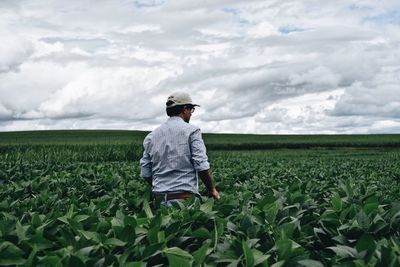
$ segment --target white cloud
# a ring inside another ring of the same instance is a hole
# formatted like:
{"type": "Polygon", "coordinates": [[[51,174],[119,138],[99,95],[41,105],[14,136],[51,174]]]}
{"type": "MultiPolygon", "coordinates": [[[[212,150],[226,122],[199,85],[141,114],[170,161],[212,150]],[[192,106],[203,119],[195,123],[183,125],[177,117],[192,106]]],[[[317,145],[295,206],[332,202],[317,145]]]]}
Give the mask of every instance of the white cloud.
{"type": "Polygon", "coordinates": [[[12,111],[7,108],[2,104],[0,102],[0,121],[5,120],[7,120],[12,118],[12,111]]]}
{"type": "Polygon", "coordinates": [[[95,5],[77,0],[67,1],[14,1],[0,2],[0,32],[2,39],[0,46],[0,130],[14,129],[57,128],[124,128],[151,129],[165,119],[164,103],[168,93],[179,90],[188,91],[200,106],[192,120],[205,131],[275,133],[357,133],[398,131],[400,101],[399,97],[400,57],[400,21],[396,18],[400,5],[394,0],[372,1],[345,0],[331,1],[230,1],[226,0],[188,1],[98,1],[95,5]]]}
{"type": "Polygon", "coordinates": [[[348,116],[359,115],[371,117],[379,117],[400,118],[400,68],[397,67],[393,68],[391,67],[382,69],[371,81],[361,82],[354,83],[351,87],[347,88],[344,95],[339,100],[336,104],[334,110],[332,111],[333,115],[340,116],[348,116]]]}
{"type": "Polygon", "coordinates": [[[341,80],[341,75],[334,72],[327,68],[323,66],[318,66],[308,70],[304,73],[300,74],[296,73],[289,76],[289,84],[292,86],[300,86],[308,83],[318,87],[333,88],[337,88],[341,80]]]}
{"type": "Polygon", "coordinates": [[[73,63],[65,65],[66,66],[53,62],[37,62],[27,62],[20,66],[20,70],[17,72],[11,72],[0,74],[0,103],[6,104],[12,112],[14,114],[22,114],[28,111],[36,108],[44,101],[48,98],[48,95],[60,88],[61,88],[77,75],[86,69],[87,65],[83,63],[73,63]]]}
{"type": "Polygon", "coordinates": [[[9,33],[2,33],[0,30],[0,35],[2,36],[0,44],[0,73],[12,71],[16,71],[21,64],[29,58],[33,51],[33,48],[31,43],[23,38],[13,35],[9,33]]]}
{"type": "Polygon", "coordinates": [[[272,35],[276,35],[279,33],[279,29],[275,28],[277,27],[275,26],[270,23],[266,21],[264,21],[262,22],[257,24],[249,28],[249,29],[247,32],[247,33],[250,37],[257,38],[264,38],[272,35]]]}
{"type": "Polygon", "coordinates": [[[65,45],[60,42],[50,43],[39,40],[36,40],[34,43],[35,49],[31,59],[40,58],[53,55],[57,53],[61,53],[65,51],[64,46],[65,45]]]}
{"type": "Polygon", "coordinates": [[[75,79],[67,84],[61,89],[56,91],[43,101],[33,115],[36,117],[57,119],[58,118],[71,118],[88,117],[99,118],[135,120],[141,120],[150,119],[158,115],[162,109],[162,106],[146,109],[144,107],[145,100],[150,102],[153,96],[149,88],[153,88],[166,74],[163,69],[154,69],[150,72],[147,68],[124,68],[114,69],[92,68],[79,74],[75,79]]]}

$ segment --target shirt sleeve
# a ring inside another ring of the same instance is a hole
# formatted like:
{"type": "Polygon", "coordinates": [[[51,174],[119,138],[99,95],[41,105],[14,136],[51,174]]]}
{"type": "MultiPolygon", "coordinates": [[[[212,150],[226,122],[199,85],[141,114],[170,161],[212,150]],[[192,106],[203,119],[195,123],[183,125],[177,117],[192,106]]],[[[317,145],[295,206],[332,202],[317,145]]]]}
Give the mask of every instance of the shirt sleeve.
{"type": "Polygon", "coordinates": [[[140,160],[140,167],[141,171],[140,175],[143,177],[152,177],[152,166],[151,157],[149,151],[150,138],[148,137],[146,137],[143,143],[143,145],[144,149],[142,158],[140,160]]]}
{"type": "Polygon", "coordinates": [[[191,157],[193,165],[196,171],[200,171],[207,170],[211,167],[210,166],[206,152],[206,148],[203,141],[200,129],[196,129],[191,135],[190,137],[191,157]]]}

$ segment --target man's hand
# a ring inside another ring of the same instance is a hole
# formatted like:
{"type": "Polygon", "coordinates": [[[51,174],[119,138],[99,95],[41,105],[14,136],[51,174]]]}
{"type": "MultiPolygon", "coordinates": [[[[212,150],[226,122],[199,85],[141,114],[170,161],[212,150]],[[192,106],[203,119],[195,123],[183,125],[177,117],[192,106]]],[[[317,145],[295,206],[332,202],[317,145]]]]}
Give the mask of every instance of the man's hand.
{"type": "Polygon", "coordinates": [[[205,185],[209,193],[209,196],[212,197],[217,200],[220,199],[220,195],[218,191],[216,189],[212,178],[212,174],[210,169],[202,171],[200,171],[198,173],[201,179],[205,185]]]}
{"type": "Polygon", "coordinates": [[[210,196],[212,197],[216,200],[220,199],[220,195],[218,191],[217,191],[215,187],[210,191],[210,196]]]}

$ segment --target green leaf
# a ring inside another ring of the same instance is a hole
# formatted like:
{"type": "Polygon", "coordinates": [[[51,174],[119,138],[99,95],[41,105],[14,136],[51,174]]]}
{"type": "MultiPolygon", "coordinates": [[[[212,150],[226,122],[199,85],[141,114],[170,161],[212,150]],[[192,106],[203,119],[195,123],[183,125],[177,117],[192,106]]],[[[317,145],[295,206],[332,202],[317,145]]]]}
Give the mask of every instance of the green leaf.
{"type": "Polygon", "coordinates": [[[26,260],[23,258],[23,254],[24,254],[22,250],[10,242],[6,241],[5,241],[0,244],[0,265],[8,266],[11,265],[20,265],[24,264],[26,260]]]}
{"type": "Polygon", "coordinates": [[[260,251],[256,249],[252,249],[253,254],[254,258],[254,264],[255,266],[263,263],[267,263],[267,261],[270,257],[272,255],[266,255],[264,254],[260,251]]]}
{"type": "Polygon", "coordinates": [[[105,255],[104,267],[105,266],[117,266],[118,260],[115,255],[111,254],[109,254],[105,255]]]}
{"type": "Polygon", "coordinates": [[[299,227],[299,221],[296,219],[293,221],[281,224],[276,230],[279,233],[282,240],[289,240],[291,237],[292,239],[293,234],[297,227],[298,229],[299,227]]]}
{"type": "Polygon", "coordinates": [[[331,203],[335,211],[341,211],[342,209],[342,198],[341,200],[340,196],[336,195],[331,199],[331,203]]]}
{"type": "Polygon", "coordinates": [[[390,222],[390,223],[391,228],[393,224],[397,224],[400,219],[400,211],[399,211],[394,215],[392,216],[390,222]]]}
{"type": "Polygon", "coordinates": [[[375,193],[373,195],[369,196],[364,199],[365,204],[363,208],[363,209],[367,215],[373,212],[373,211],[377,211],[377,210],[379,206],[379,200],[375,193]]]}
{"type": "Polygon", "coordinates": [[[125,226],[130,226],[134,227],[137,226],[137,223],[135,218],[130,216],[125,216],[123,220],[125,226]]]}
{"type": "Polygon", "coordinates": [[[215,230],[217,234],[217,238],[221,237],[224,232],[225,227],[225,223],[223,219],[221,219],[217,218],[215,221],[216,223],[214,228],[214,232],[215,230]]]}
{"type": "Polygon", "coordinates": [[[161,252],[163,252],[160,250],[164,247],[164,243],[154,243],[156,244],[147,245],[142,254],[142,258],[145,259],[161,252]]]}
{"type": "Polygon", "coordinates": [[[209,231],[205,228],[203,227],[201,227],[197,229],[193,232],[192,232],[191,236],[197,238],[203,238],[205,239],[210,238],[210,234],[211,235],[209,231]]]}
{"type": "Polygon", "coordinates": [[[280,260],[282,261],[279,261],[275,263],[272,265],[270,266],[273,267],[280,267],[284,266],[285,262],[285,260],[280,260]]]}
{"type": "Polygon", "coordinates": [[[324,267],[324,266],[321,262],[309,259],[304,259],[306,260],[302,260],[298,261],[299,264],[303,266],[310,267],[324,267]]]}
{"type": "Polygon", "coordinates": [[[68,262],[68,266],[71,267],[85,267],[85,265],[83,261],[78,257],[73,255],[71,255],[68,262]]]}
{"type": "Polygon", "coordinates": [[[144,210],[147,217],[147,218],[151,218],[154,217],[154,216],[149,205],[148,201],[144,200],[143,203],[143,210],[144,210]]]}
{"type": "Polygon", "coordinates": [[[214,221],[214,230],[212,232],[213,237],[212,239],[213,245],[213,249],[211,250],[215,251],[217,247],[218,241],[218,233],[217,224],[215,220],[214,221]]]}
{"type": "Polygon", "coordinates": [[[206,213],[210,213],[212,210],[214,204],[214,200],[212,199],[208,199],[205,203],[200,206],[200,210],[206,213]]]}
{"type": "Polygon", "coordinates": [[[381,248],[381,258],[378,266],[385,266],[383,267],[389,266],[391,267],[398,266],[400,265],[397,263],[396,265],[396,261],[398,262],[397,258],[392,248],[389,248],[384,246],[382,247],[381,248]]]}
{"type": "Polygon", "coordinates": [[[133,243],[135,241],[136,237],[135,228],[133,226],[129,225],[123,228],[121,232],[118,236],[122,241],[133,243]]]}
{"type": "Polygon", "coordinates": [[[122,219],[114,217],[114,218],[111,219],[111,225],[113,228],[118,227],[122,228],[124,227],[124,223],[122,219]]]}
{"type": "Polygon", "coordinates": [[[124,267],[142,267],[146,266],[146,263],[142,262],[126,262],[128,263],[124,264],[124,267]]]}
{"type": "Polygon", "coordinates": [[[34,214],[33,212],[31,223],[34,228],[35,228],[39,227],[42,222],[38,214],[35,212],[34,214]]]}
{"type": "Polygon", "coordinates": [[[344,236],[342,235],[340,235],[330,238],[340,244],[345,245],[348,243],[348,239],[344,236]]]}
{"type": "Polygon", "coordinates": [[[263,210],[265,214],[265,218],[268,222],[268,223],[272,224],[274,223],[278,212],[278,208],[276,203],[269,203],[271,204],[266,204],[263,208],[263,210]]]}
{"type": "Polygon", "coordinates": [[[124,242],[116,238],[109,238],[103,243],[106,245],[121,246],[125,246],[126,244],[126,242],[124,242]]]}
{"type": "Polygon", "coordinates": [[[345,186],[345,191],[348,197],[352,197],[354,194],[353,185],[352,187],[351,181],[349,178],[347,181],[346,179],[345,186]]]}
{"type": "Polygon", "coordinates": [[[41,258],[40,258],[39,262],[43,264],[45,266],[62,266],[61,264],[61,260],[58,256],[52,255],[48,255],[41,258]]]}
{"type": "MultiPolygon", "coordinates": [[[[47,226],[51,225],[54,221],[55,220],[49,220],[45,222],[44,222],[38,227],[35,229],[38,230],[43,231],[47,226]]],[[[24,227],[28,228],[27,226],[24,227]]]]}
{"type": "Polygon", "coordinates": [[[368,229],[370,226],[370,220],[369,218],[363,210],[357,213],[356,218],[356,219],[360,227],[365,230],[369,230],[368,229]]]}
{"type": "Polygon", "coordinates": [[[44,250],[53,247],[54,243],[46,239],[42,236],[38,234],[37,234],[29,240],[29,243],[34,244],[37,248],[39,250],[44,250]]]}
{"type": "Polygon", "coordinates": [[[93,251],[94,251],[99,247],[96,245],[92,246],[85,247],[77,251],[76,255],[81,257],[84,256],[89,256],[89,254],[93,251]]]}
{"type": "Polygon", "coordinates": [[[100,243],[101,239],[99,234],[95,232],[79,230],[79,234],[80,233],[88,240],[93,240],[97,242],[98,243],[100,243]]]}
{"type": "Polygon", "coordinates": [[[147,234],[147,238],[150,244],[160,243],[158,241],[158,239],[159,227],[154,227],[149,229],[147,234]]]}
{"type": "Polygon", "coordinates": [[[86,220],[91,217],[87,215],[78,215],[74,217],[74,220],[78,222],[81,222],[86,220]]]}
{"type": "Polygon", "coordinates": [[[193,253],[194,261],[195,265],[199,265],[203,264],[205,259],[207,255],[207,251],[208,251],[210,245],[209,243],[205,243],[197,250],[193,253]]]}
{"type": "Polygon", "coordinates": [[[178,267],[191,267],[193,262],[193,256],[187,252],[177,247],[171,247],[173,248],[168,248],[163,250],[163,254],[167,257],[169,262],[169,266],[178,267]]]}
{"type": "Polygon", "coordinates": [[[278,256],[279,260],[285,260],[289,259],[292,253],[292,240],[286,239],[284,240],[278,240],[276,243],[276,247],[278,252],[278,256]]]}
{"type": "Polygon", "coordinates": [[[66,216],[62,216],[60,217],[59,217],[56,219],[66,224],[69,224],[68,219],[66,216]]]}
{"type": "Polygon", "coordinates": [[[34,266],[34,262],[36,255],[38,251],[35,245],[34,245],[32,250],[28,258],[24,264],[24,266],[28,267],[29,266],[34,266]]]}
{"type": "Polygon", "coordinates": [[[71,219],[67,218],[67,222],[68,221],[70,227],[75,231],[77,231],[83,229],[81,224],[73,219],[71,219]]]}
{"type": "Polygon", "coordinates": [[[116,216],[117,218],[122,220],[123,221],[125,217],[124,212],[123,214],[122,210],[117,210],[116,212],[116,216]]]}
{"type": "Polygon", "coordinates": [[[74,235],[69,231],[67,229],[63,229],[63,227],[61,230],[62,236],[64,240],[64,242],[63,242],[65,246],[71,246],[75,247],[75,246],[77,242],[75,239],[74,235]]]}
{"type": "Polygon", "coordinates": [[[274,193],[271,189],[267,188],[263,193],[263,197],[259,202],[257,205],[258,205],[260,209],[264,207],[267,204],[271,204],[275,202],[276,200],[275,196],[274,198],[274,193]]]}
{"type": "Polygon", "coordinates": [[[16,226],[16,232],[18,237],[19,243],[24,240],[26,240],[26,234],[25,236],[26,230],[21,224],[20,221],[17,221],[16,226]]]}
{"type": "Polygon", "coordinates": [[[248,231],[246,230],[253,226],[252,220],[251,219],[249,215],[244,215],[242,219],[240,221],[240,229],[244,232],[248,231]]]}
{"type": "Polygon", "coordinates": [[[376,247],[376,244],[373,237],[369,234],[363,234],[359,240],[357,241],[356,248],[358,252],[367,251],[368,255],[369,254],[375,251],[376,247]]]}
{"type": "Polygon", "coordinates": [[[165,231],[160,231],[159,233],[158,231],[157,238],[159,243],[165,243],[166,241],[165,235],[165,231]]]}
{"type": "Polygon", "coordinates": [[[73,216],[76,212],[74,212],[74,206],[75,205],[71,204],[69,209],[66,215],[67,218],[72,218],[73,216]]]}
{"type": "Polygon", "coordinates": [[[250,267],[254,266],[254,258],[252,250],[250,248],[246,242],[247,241],[242,240],[242,250],[245,257],[244,256],[245,261],[245,265],[246,267],[250,267]]]}
{"type": "Polygon", "coordinates": [[[355,258],[357,254],[357,253],[356,249],[347,246],[339,245],[335,247],[328,247],[328,249],[330,249],[334,251],[339,257],[344,258],[355,258]]]}

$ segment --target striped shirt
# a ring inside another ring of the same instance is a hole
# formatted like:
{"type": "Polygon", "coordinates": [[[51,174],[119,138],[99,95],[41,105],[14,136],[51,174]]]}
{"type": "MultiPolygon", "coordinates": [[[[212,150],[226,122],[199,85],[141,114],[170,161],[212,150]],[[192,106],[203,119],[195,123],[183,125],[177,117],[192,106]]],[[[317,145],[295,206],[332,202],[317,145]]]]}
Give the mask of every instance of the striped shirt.
{"type": "Polygon", "coordinates": [[[146,137],[143,144],[144,148],[143,156],[140,161],[141,173],[141,177],[152,177],[152,182],[153,192],[158,193],[186,191],[198,194],[198,177],[197,172],[209,169],[210,167],[206,153],[206,149],[202,137],[200,129],[197,127],[185,122],[180,116],[173,116],[160,126],[148,135],[146,137]]]}

